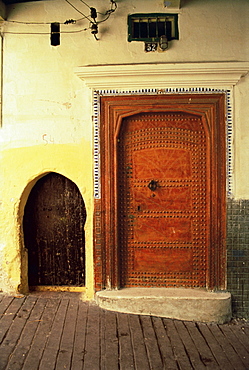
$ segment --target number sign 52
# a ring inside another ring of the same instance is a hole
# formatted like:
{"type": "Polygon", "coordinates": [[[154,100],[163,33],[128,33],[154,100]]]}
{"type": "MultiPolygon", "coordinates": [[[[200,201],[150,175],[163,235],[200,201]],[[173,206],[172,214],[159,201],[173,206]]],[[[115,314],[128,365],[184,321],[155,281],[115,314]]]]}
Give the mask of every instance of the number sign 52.
{"type": "Polygon", "coordinates": [[[147,52],[156,51],[157,49],[157,43],[145,43],[145,51],[147,52]]]}

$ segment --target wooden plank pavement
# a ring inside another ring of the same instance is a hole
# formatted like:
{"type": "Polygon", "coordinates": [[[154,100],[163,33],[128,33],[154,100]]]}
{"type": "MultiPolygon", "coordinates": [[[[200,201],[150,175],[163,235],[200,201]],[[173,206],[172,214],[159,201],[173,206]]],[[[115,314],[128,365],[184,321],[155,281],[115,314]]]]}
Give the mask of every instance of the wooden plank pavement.
{"type": "Polygon", "coordinates": [[[96,304],[81,301],[76,293],[41,293],[29,295],[25,297],[14,297],[0,294],[0,369],[17,370],[34,370],[69,369],[78,370],[83,369],[90,370],[99,369],[112,370],[135,369],[139,370],[156,369],[213,369],[249,369],[249,323],[238,321],[223,325],[196,323],[149,316],[133,315],[107,311],[99,308],[96,304]]]}

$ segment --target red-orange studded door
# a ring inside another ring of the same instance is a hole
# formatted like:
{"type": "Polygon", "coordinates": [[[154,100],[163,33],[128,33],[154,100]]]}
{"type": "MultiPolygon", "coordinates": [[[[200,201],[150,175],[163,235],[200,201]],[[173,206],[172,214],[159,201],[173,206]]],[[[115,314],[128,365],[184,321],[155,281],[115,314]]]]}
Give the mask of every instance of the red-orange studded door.
{"type": "Polygon", "coordinates": [[[134,115],[123,119],[118,139],[118,229],[120,286],[125,287],[206,287],[207,279],[207,263],[210,223],[210,200],[209,145],[204,125],[200,116],[184,112],[165,112],[152,113],[148,112],[134,115]]]}

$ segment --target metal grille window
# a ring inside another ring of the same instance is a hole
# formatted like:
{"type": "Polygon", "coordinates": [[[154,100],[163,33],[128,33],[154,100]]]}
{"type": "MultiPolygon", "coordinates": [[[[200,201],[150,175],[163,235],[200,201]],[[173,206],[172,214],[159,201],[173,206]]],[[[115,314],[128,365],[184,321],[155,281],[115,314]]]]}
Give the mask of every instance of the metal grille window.
{"type": "Polygon", "coordinates": [[[169,41],[175,39],[179,39],[178,26],[178,14],[165,14],[157,13],[155,14],[134,14],[128,16],[128,41],[158,42],[160,37],[165,35],[169,41]]]}

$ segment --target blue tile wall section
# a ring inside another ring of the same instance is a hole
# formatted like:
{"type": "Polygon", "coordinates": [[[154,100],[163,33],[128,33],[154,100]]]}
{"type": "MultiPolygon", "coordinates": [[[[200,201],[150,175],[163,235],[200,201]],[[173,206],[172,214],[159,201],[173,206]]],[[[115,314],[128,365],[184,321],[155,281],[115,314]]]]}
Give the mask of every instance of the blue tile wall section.
{"type": "Polygon", "coordinates": [[[228,199],[227,202],[227,289],[232,295],[232,304],[233,316],[236,318],[240,318],[249,319],[249,200],[240,200],[228,199]]]}

